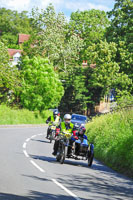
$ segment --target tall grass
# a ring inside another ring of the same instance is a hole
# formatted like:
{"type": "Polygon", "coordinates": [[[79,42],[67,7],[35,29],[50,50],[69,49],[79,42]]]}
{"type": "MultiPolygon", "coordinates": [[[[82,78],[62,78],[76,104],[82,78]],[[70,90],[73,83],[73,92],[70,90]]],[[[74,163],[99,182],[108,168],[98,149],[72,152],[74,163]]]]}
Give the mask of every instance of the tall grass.
{"type": "Polygon", "coordinates": [[[5,125],[22,124],[44,124],[47,118],[50,114],[50,111],[46,110],[47,111],[42,111],[44,112],[40,115],[38,111],[33,112],[25,109],[17,110],[19,109],[10,109],[12,108],[5,106],[7,105],[0,105],[0,125],[5,125]]]}
{"type": "Polygon", "coordinates": [[[133,109],[129,109],[131,110],[122,110],[118,112],[111,113],[97,117],[93,118],[92,122],[88,123],[87,126],[87,131],[88,137],[90,141],[94,142],[95,146],[95,156],[106,164],[114,169],[127,175],[131,177],[133,177],[133,109]]]}

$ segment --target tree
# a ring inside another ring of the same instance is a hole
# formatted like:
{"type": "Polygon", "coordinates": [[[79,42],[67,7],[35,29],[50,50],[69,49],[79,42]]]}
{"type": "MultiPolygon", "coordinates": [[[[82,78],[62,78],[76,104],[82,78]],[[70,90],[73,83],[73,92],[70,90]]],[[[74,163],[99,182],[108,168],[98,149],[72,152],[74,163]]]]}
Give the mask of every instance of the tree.
{"type": "Polygon", "coordinates": [[[133,78],[132,76],[133,76],[132,70],[133,56],[132,51],[133,53],[133,45],[132,41],[133,33],[133,20],[132,22],[133,16],[133,2],[130,0],[116,0],[116,2],[113,9],[108,14],[108,15],[111,19],[111,23],[108,29],[106,34],[107,38],[108,41],[112,41],[116,43],[118,51],[117,52],[116,62],[118,62],[120,66],[120,71],[125,73],[131,78],[133,78]]]}
{"type": "Polygon", "coordinates": [[[81,66],[77,66],[73,68],[70,68],[68,72],[66,73],[60,73],[60,79],[62,80],[65,92],[64,95],[61,100],[59,108],[64,112],[74,112],[83,113],[87,108],[87,104],[90,97],[89,95],[87,96],[86,97],[87,90],[85,86],[86,77],[85,74],[84,70],[81,66]]]}
{"type": "Polygon", "coordinates": [[[15,67],[11,67],[9,64],[9,57],[7,48],[0,40],[0,100],[1,104],[3,102],[13,103],[11,102],[14,101],[16,97],[16,91],[18,90],[20,82],[19,73],[18,69],[14,66],[15,67]]]}
{"type": "Polygon", "coordinates": [[[39,110],[40,112],[46,109],[51,108],[57,107],[63,94],[63,88],[61,83],[56,72],[54,71],[54,67],[50,64],[48,59],[46,59],[39,57],[34,57],[30,59],[27,57],[25,57],[22,62],[21,76],[22,80],[21,93],[20,92],[21,103],[24,107],[29,109],[30,110],[39,110]]]}
{"type": "Polygon", "coordinates": [[[99,101],[102,97],[110,91],[110,89],[115,88],[116,91],[118,95],[122,95],[126,93],[130,92],[132,84],[131,80],[129,78],[126,74],[120,72],[120,68],[118,64],[115,61],[117,50],[117,45],[113,42],[109,43],[105,40],[106,41],[101,41],[97,44],[94,44],[87,49],[86,52],[88,62],[89,60],[88,64],[95,63],[96,65],[95,69],[89,69],[89,71],[91,70],[91,75],[88,80],[88,89],[89,93],[92,93],[92,100],[94,100],[93,104],[94,104],[99,101]]]}
{"type": "Polygon", "coordinates": [[[68,40],[66,36],[67,36],[68,31],[68,26],[67,22],[63,13],[60,13],[56,14],[54,7],[50,4],[47,8],[40,13],[37,9],[32,11],[33,24],[32,22],[32,24],[35,30],[33,37],[30,42],[26,44],[24,50],[31,56],[35,55],[39,55],[44,57],[48,57],[51,63],[53,63],[54,67],[57,68],[62,71],[62,70],[66,72],[68,67],[76,64],[75,63],[79,58],[79,52],[83,45],[83,41],[79,38],[77,34],[73,34],[68,40]],[[29,48],[30,46],[30,50],[29,52],[29,48]]]}
{"type": "Polygon", "coordinates": [[[105,34],[106,28],[107,27],[109,26],[109,21],[107,17],[105,12],[103,11],[92,9],[93,10],[77,11],[72,13],[71,16],[69,26],[69,33],[70,35],[74,33],[78,34],[80,38],[82,38],[84,42],[84,47],[81,53],[80,52],[81,59],[82,57],[81,62],[85,59],[86,59],[86,55],[85,52],[86,48],[94,43],[96,43],[103,39],[105,34]]]}
{"type": "Polygon", "coordinates": [[[32,33],[31,20],[28,16],[28,12],[27,11],[23,11],[20,13],[16,12],[18,11],[13,11],[8,9],[2,8],[0,8],[0,28],[1,34],[0,38],[6,40],[6,44],[8,47],[9,48],[19,48],[18,43],[18,34],[21,33],[30,34],[32,33]]]}

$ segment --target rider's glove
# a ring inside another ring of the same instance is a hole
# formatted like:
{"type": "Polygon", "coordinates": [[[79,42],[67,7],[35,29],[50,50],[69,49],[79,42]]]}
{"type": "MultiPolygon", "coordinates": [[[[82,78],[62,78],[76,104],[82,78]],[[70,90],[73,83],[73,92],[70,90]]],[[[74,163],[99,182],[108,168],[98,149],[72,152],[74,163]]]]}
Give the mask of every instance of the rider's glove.
{"type": "Polygon", "coordinates": [[[73,139],[78,140],[78,137],[76,136],[73,137],[75,138],[73,139]]]}

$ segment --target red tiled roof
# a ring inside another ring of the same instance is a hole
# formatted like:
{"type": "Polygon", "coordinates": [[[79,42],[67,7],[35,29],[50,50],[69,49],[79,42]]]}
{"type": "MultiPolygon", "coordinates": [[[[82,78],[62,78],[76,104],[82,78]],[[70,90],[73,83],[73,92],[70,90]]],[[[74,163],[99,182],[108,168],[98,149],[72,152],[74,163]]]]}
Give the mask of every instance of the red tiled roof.
{"type": "Polygon", "coordinates": [[[25,34],[19,34],[18,44],[19,42],[19,44],[24,42],[25,41],[29,40],[30,36],[31,35],[25,34]]]}
{"type": "Polygon", "coordinates": [[[23,50],[15,49],[8,49],[9,56],[12,57],[13,57],[13,55],[17,53],[18,51],[21,55],[22,51],[23,50]]]}

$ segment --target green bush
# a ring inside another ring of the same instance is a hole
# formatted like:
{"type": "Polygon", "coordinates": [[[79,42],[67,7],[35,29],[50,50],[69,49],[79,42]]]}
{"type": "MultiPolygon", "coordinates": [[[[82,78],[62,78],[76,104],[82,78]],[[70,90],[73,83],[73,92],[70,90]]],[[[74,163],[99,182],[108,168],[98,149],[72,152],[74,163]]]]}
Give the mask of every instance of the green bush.
{"type": "Polygon", "coordinates": [[[95,148],[95,156],[106,164],[114,169],[131,177],[133,177],[133,109],[128,109],[130,110],[124,110],[117,112],[111,113],[97,117],[93,118],[92,122],[88,123],[87,126],[87,131],[88,137],[90,141],[94,142],[95,148]]]}
{"type": "Polygon", "coordinates": [[[47,118],[50,114],[51,112],[47,110],[42,112],[40,115],[39,111],[30,111],[26,109],[20,109],[20,110],[13,108],[15,109],[10,109],[12,108],[5,106],[7,105],[0,105],[0,124],[3,125],[21,124],[45,124],[45,122],[47,118]]]}

